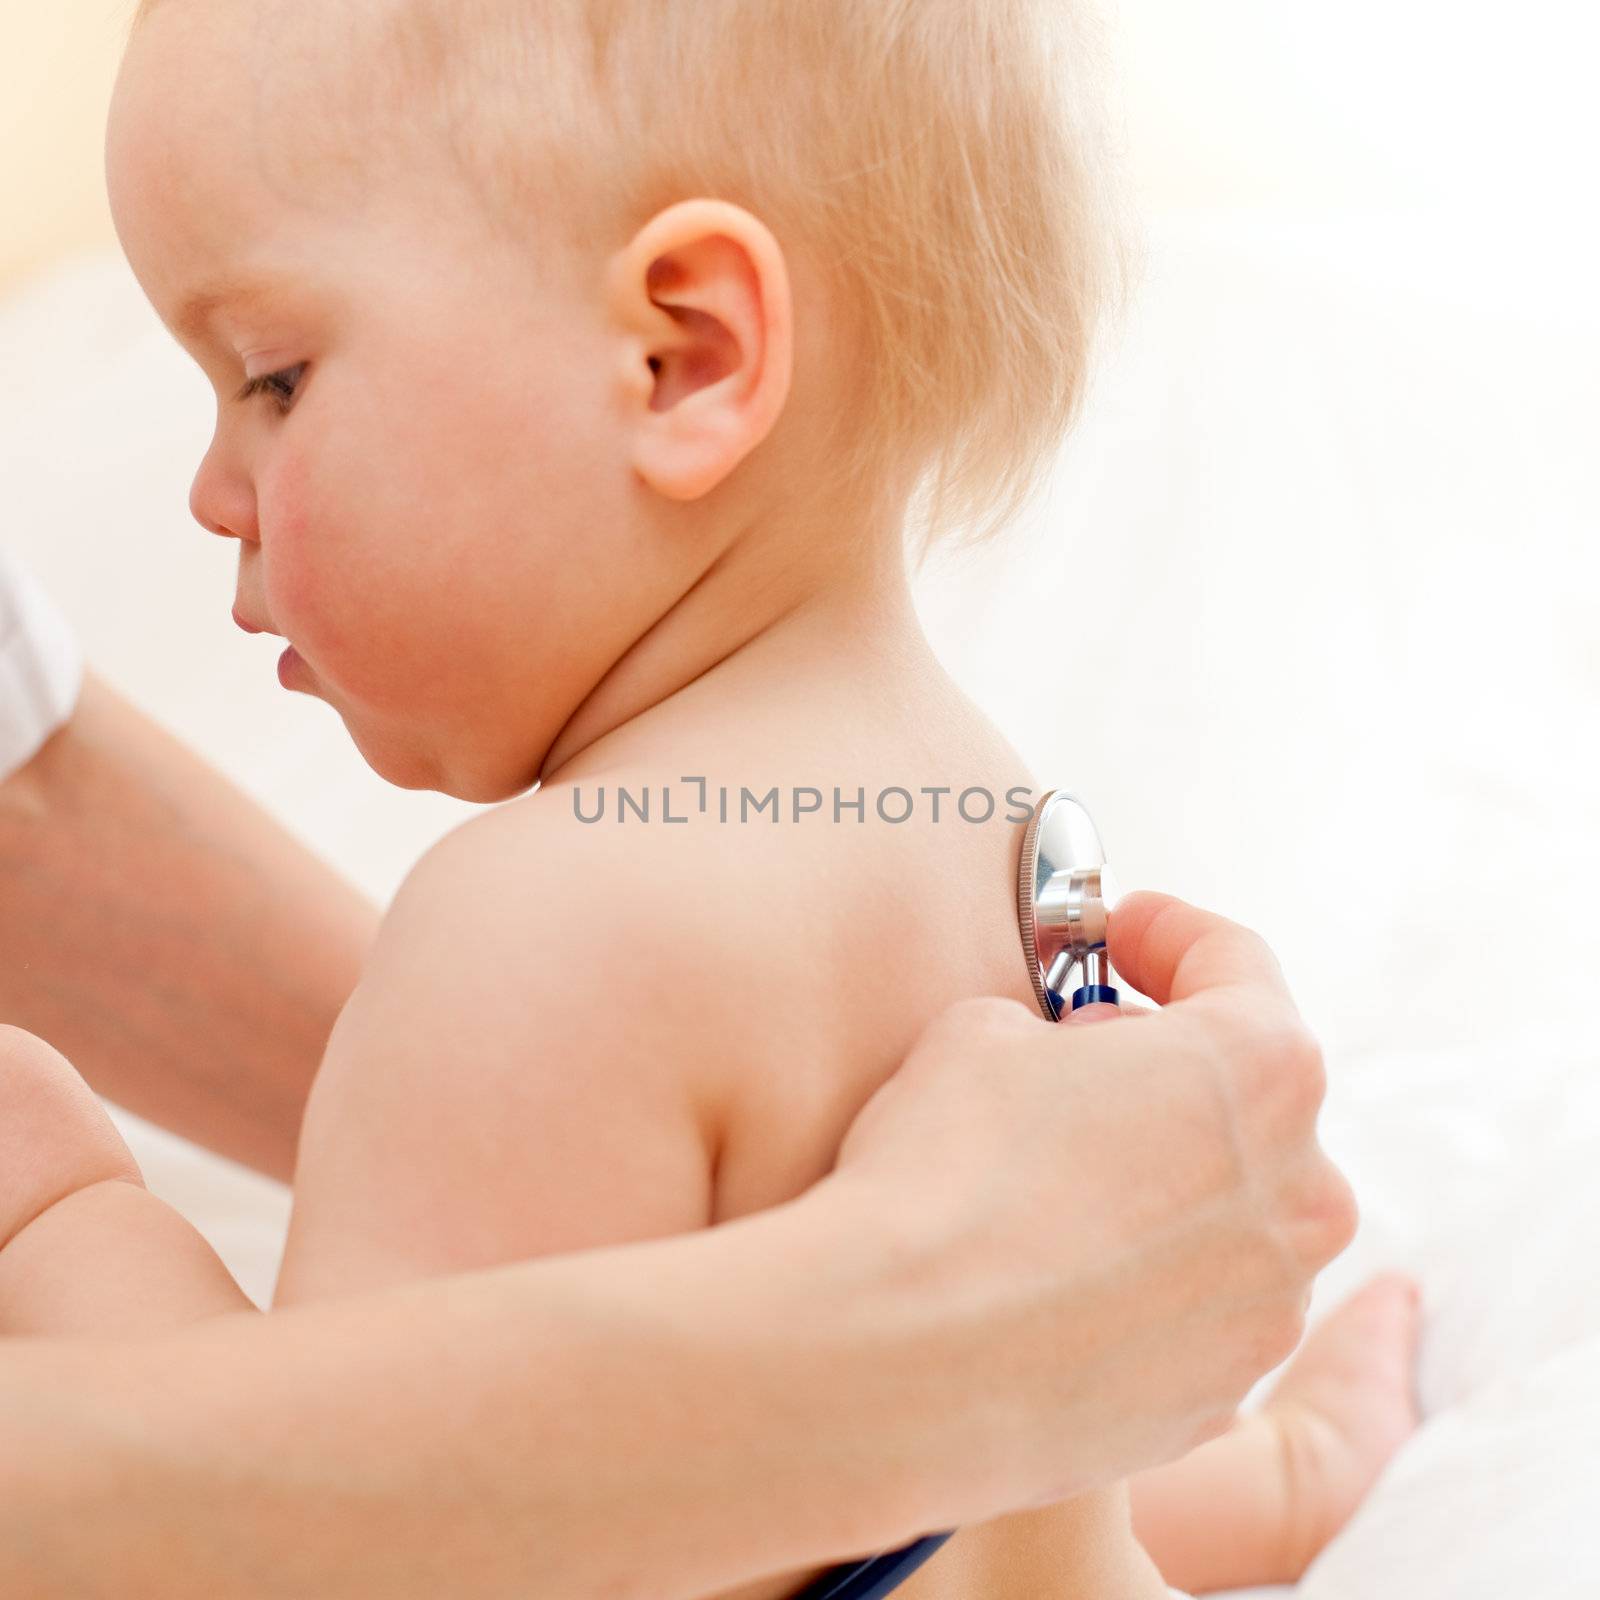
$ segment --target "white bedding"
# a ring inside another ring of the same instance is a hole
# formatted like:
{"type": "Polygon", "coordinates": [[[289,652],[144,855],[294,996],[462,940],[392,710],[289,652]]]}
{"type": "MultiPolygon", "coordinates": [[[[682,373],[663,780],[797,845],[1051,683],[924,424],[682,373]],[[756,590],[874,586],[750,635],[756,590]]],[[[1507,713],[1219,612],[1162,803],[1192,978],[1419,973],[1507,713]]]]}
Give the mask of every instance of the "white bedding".
{"type": "MultiPolygon", "coordinates": [[[[1600,1035],[1594,1013],[1592,886],[1600,879],[1599,647],[1593,331],[1463,289],[1437,261],[1394,271],[1395,240],[1344,233],[1344,256],[1293,230],[1167,224],[1154,232],[1154,271],[1137,325],[1069,450],[1048,504],[1004,560],[932,574],[920,591],[929,628],[952,667],[1047,779],[1078,790],[1095,808],[1124,884],[1163,887],[1242,918],[1267,934],[1326,1049],[1332,1076],[1326,1131],[1365,1205],[1361,1236],[1318,1291],[1321,1308],[1379,1264],[1404,1264],[1422,1276],[1429,1313],[1419,1385],[1429,1420],[1298,1590],[1305,1600],[1592,1595],[1600,1591],[1600,1184],[1600,1035]]],[[[206,390],[153,324],[119,265],[91,261],[0,312],[0,447],[7,486],[0,540],[34,567],[81,629],[91,662],[217,762],[377,897],[387,898],[412,858],[468,807],[385,788],[363,766],[327,708],[278,689],[266,646],[232,629],[232,551],[187,524],[183,492],[208,430],[206,390]]],[[[197,1220],[257,1297],[267,1295],[286,1210],[283,1192],[124,1118],[152,1182],[197,1220]]]]}

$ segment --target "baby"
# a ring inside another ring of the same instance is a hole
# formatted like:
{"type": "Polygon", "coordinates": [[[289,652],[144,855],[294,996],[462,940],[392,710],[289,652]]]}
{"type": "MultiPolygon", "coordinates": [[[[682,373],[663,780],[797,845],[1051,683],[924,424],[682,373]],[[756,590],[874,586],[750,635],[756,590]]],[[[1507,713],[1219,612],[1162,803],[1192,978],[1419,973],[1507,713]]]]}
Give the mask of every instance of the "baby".
{"type": "MultiPolygon", "coordinates": [[[[1119,250],[1086,71],[1094,37],[1061,3],[976,0],[156,0],[138,20],[111,109],[107,169],[117,229],[142,288],[217,392],[217,426],[191,492],[198,522],[238,544],[237,620],[287,639],[280,679],[334,708],[371,767],[394,784],[496,803],[442,840],[409,873],[330,1041],[305,1114],[278,1307],[545,1254],[711,1227],[791,1199],[828,1173],[843,1132],[934,1015],[961,995],[1004,994],[1031,1008],[1011,895],[1033,773],[936,663],[912,611],[905,555],[955,531],[977,540],[1005,524],[1040,477],[1078,405],[1097,318],[1115,291],[1119,250]]],[[[1401,1279],[1365,1289],[1310,1340],[1265,1408],[1192,1457],[1126,1485],[961,1532],[901,1590],[907,1600],[1135,1600],[1185,1586],[1291,1579],[1342,1523],[1409,1428],[1414,1296],[1401,1279]]],[[[9,1143],[26,1154],[0,1177],[0,1333],[135,1334],[249,1306],[202,1239],[152,1195],[91,1094],[55,1051],[24,1036],[7,1067],[9,1143]]],[[[794,1594],[814,1573],[782,1572],[738,1592],[749,1600],[794,1594]]]]}

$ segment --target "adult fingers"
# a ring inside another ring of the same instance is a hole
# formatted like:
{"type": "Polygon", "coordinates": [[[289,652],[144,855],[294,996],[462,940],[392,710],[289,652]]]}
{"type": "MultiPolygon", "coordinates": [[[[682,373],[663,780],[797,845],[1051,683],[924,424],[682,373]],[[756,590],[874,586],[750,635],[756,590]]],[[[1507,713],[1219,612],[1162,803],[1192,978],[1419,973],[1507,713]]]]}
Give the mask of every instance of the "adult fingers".
{"type": "MultiPolygon", "coordinates": [[[[1108,945],[1113,965],[1133,987],[1161,1003],[1167,1017],[1178,1013],[1199,1026],[1228,1095],[1250,1110],[1271,1140],[1296,1142],[1312,1136],[1327,1086],[1322,1050],[1300,1016],[1275,955],[1255,931],[1171,896],[1139,890],[1118,900],[1109,917],[1108,945]]],[[[1343,1205],[1331,1202],[1322,1208],[1340,1212],[1343,1205]]]]}

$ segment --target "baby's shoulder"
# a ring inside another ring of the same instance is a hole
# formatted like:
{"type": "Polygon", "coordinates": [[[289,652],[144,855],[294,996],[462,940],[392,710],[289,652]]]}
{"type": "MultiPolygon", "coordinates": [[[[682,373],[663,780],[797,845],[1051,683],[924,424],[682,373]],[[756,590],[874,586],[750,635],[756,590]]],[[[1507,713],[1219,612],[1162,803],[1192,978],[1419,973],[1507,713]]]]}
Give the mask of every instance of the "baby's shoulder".
{"type": "Polygon", "coordinates": [[[489,913],[513,923],[536,920],[590,947],[621,954],[650,941],[652,961],[668,960],[683,947],[661,943],[661,935],[674,932],[711,938],[717,951],[735,960],[741,948],[737,941],[720,951],[719,932],[737,919],[738,908],[749,903],[747,871],[754,862],[773,861],[778,840],[753,838],[755,830],[720,829],[710,817],[681,817],[674,810],[680,797],[624,775],[603,789],[541,789],[474,816],[445,834],[411,869],[394,902],[428,895],[437,910],[474,917],[489,913]],[[627,796],[620,811],[615,796],[627,796]]]}
{"type": "Polygon", "coordinates": [[[757,1047],[760,1037],[747,996],[761,969],[747,858],[717,829],[609,817],[605,824],[583,821],[571,793],[542,789],[469,818],[434,844],[414,866],[394,898],[380,940],[404,966],[419,972],[440,961],[470,960],[481,988],[495,1005],[526,1005],[528,1023],[547,1035],[558,1018],[569,1018],[573,1047],[623,1049],[644,1040],[654,1071],[682,1074],[696,1100],[714,1109],[743,1050],[757,1047]]]}
{"type": "Polygon", "coordinates": [[[337,1021],[307,1107],[296,1177],[295,1215],[281,1294],[300,1299],[425,1273],[683,1231],[707,1224],[727,1116],[724,1089],[740,1026],[702,936],[682,930],[694,907],[678,907],[632,836],[607,849],[566,825],[545,796],[537,795],[474,816],[441,839],[416,863],[393,899],[354,993],[337,1021]]]}

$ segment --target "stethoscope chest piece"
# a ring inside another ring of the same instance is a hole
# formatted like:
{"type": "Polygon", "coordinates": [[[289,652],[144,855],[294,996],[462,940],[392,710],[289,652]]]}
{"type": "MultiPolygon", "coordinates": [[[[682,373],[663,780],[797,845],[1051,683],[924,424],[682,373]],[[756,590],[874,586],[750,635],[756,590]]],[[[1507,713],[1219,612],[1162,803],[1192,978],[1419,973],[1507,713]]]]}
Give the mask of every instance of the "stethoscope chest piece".
{"type": "Polygon", "coordinates": [[[1048,1019],[1057,1020],[1080,1006],[1095,1002],[1118,1003],[1106,951],[1108,906],[1118,897],[1099,835],[1086,809],[1072,794],[1052,789],[1041,797],[1024,833],[1017,887],[1018,921],[1027,965],[1040,1008],[1048,1019]],[[1069,983],[1074,968],[1082,969],[1076,986],[1069,983]]]}

